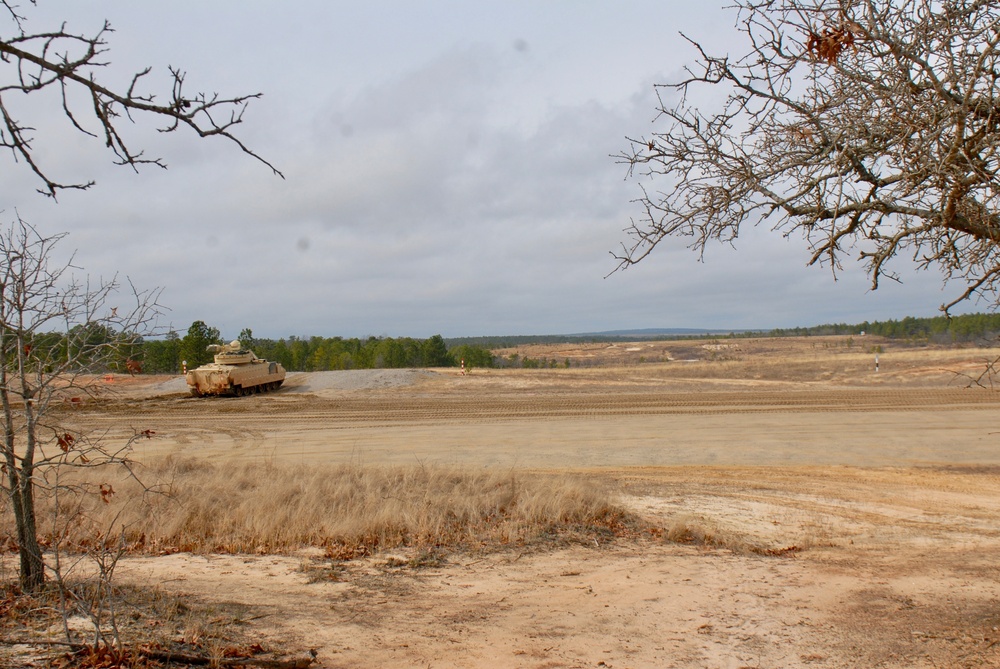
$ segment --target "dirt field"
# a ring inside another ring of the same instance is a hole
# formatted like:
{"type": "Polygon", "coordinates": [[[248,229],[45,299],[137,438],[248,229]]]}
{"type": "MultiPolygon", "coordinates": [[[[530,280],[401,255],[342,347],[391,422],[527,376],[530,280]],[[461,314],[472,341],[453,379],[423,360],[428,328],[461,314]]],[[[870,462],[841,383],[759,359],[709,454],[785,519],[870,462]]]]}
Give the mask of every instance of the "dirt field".
{"type": "Polygon", "coordinates": [[[154,430],[157,438],[142,444],[138,459],[166,453],[299,462],[421,463],[571,472],[617,491],[624,503],[664,526],[684,521],[739,546],[745,541],[767,546],[784,555],[773,557],[654,540],[556,548],[549,552],[457,556],[422,569],[399,569],[401,555],[382,555],[351,563],[334,577],[317,581],[308,574],[325,564],[319,555],[267,556],[177,555],[129,559],[120,568],[122,578],[154,581],[195,601],[249,606],[242,622],[250,634],[292,654],[315,648],[321,667],[1000,667],[1000,393],[971,383],[1000,352],[981,349],[910,349],[871,338],[832,338],[749,340],[536,347],[504,352],[571,367],[522,370],[369,371],[291,374],[279,393],[245,398],[191,399],[179,378],[116,379],[117,399],[66,410],[77,428],[124,439],[131,430],[154,430]]]}

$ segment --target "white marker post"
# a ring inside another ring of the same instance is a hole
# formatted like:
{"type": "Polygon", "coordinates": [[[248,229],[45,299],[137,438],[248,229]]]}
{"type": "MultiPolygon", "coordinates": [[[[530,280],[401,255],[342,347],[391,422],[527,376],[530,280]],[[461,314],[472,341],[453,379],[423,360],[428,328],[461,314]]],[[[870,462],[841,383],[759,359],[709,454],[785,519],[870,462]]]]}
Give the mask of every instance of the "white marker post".
{"type": "Polygon", "coordinates": [[[879,371],[879,357],[878,353],[875,353],[875,372],[878,373],[879,371]]]}

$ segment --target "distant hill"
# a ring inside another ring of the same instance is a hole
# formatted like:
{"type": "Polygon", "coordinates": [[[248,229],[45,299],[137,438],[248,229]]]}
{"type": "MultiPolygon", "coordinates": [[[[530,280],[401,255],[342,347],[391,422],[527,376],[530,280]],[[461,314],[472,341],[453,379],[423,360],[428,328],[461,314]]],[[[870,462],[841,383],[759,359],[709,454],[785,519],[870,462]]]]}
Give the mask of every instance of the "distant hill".
{"type": "Polygon", "coordinates": [[[982,344],[994,342],[1000,337],[1000,312],[956,315],[952,317],[939,316],[924,318],[907,317],[900,320],[876,321],[848,324],[825,324],[816,326],[760,330],[713,328],[647,328],[614,330],[585,333],[554,335],[515,335],[454,338],[445,340],[449,347],[463,344],[491,349],[512,348],[520,345],[578,342],[610,342],[631,339],[679,339],[705,337],[772,337],[870,334],[895,339],[904,339],[912,342],[957,343],[971,343],[982,344]]]}
{"type": "Polygon", "coordinates": [[[747,333],[747,330],[690,328],[645,328],[641,329],[617,330],[588,333],[581,333],[566,336],[583,338],[590,337],[613,338],[649,338],[703,336],[738,334],[747,333]]]}
{"type": "Polygon", "coordinates": [[[642,329],[617,330],[587,333],[548,335],[513,335],[445,338],[448,347],[464,345],[493,349],[509,348],[532,344],[555,344],[573,342],[606,342],[622,340],[692,338],[707,336],[723,336],[744,334],[751,331],[736,330],[688,328],[646,328],[642,329]]]}

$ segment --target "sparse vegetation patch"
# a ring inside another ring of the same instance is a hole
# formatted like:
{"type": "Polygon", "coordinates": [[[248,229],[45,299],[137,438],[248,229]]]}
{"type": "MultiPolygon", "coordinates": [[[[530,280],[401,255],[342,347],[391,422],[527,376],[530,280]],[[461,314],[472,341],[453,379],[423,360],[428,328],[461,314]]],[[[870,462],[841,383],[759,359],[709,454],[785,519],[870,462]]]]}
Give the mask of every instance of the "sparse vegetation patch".
{"type": "Polygon", "coordinates": [[[151,464],[139,477],[148,488],[152,481],[162,494],[149,495],[133,479],[114,480],[115,497],[97,501],[87,513],[87,520],[66,531],[65,544],[86,549],[101,541],[123,542],[130,550],[162,552],[188,551],[199,552],[262,553],[291,551],[304,547],[321,547],[332,557],[348,558],[396,547],[485,550],[512,545],[527,545],[545,538],[620,534],[635,527],[638,521],[616,504],[607,490],[572,476],[521,473],[508,470],[462,470],[448,467],[410,466],[301,466],[232,460],[217,464],[191,458],[171,457],[151,464]],[[93,528],[111,528],[98,535],[93,528]]]}

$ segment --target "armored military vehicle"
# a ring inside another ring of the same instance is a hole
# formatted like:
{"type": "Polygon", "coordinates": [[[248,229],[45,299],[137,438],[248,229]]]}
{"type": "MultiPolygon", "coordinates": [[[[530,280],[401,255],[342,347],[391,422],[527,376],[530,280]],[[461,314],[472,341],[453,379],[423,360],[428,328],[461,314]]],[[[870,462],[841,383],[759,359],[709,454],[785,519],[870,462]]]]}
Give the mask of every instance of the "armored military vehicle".
{"type": "Polygon", "coordinates": [[[217,395],[243,396],[275,390],[281,386],[287,373],[281,364],[256,358],[252,351],[244,348],[240,342],[234,340],[228,344],[208,346],[208,350],[214,354],[214,362],[199,367],[186,373],[186,381],[193,396],[217,395]]]}

